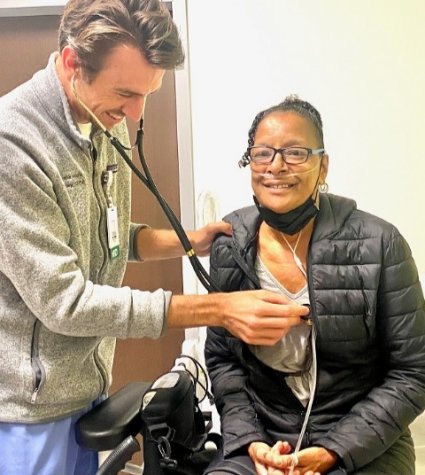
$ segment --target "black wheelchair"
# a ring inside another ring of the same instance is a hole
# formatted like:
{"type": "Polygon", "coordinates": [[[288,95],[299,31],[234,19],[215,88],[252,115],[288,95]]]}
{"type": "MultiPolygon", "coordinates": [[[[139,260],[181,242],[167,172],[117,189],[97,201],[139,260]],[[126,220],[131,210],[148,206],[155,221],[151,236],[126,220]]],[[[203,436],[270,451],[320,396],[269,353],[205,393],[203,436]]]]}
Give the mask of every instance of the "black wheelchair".
{"type": "MultiPolygon", "coordinates": [[[[122,468],[127,473],[139,473],[145,475],[200,475],[208,465],[220,443],[221,435],[211,432],[212,418],[210,411],[201,411],[196,389],[200,379],[185,367],[169,371],[158,378],[152,383],[138,382],[130,383],[97,406],[79,419],[76,429],[77,442],[88,449],[96,451],[112,451],[99,468],[97,475],[116,475],[122,468]],[[127,472],[126,465],[132,458],[135,453],[142,450],[143,454],[143,466],[139,467],[139,472],[131,471],[127,472]],[[142,449],[136,437],[138,434],[142,435],[142,449]]],[[[211,397],[207,387],[200,384],[205,391],[204,397],[211,397]]]]}

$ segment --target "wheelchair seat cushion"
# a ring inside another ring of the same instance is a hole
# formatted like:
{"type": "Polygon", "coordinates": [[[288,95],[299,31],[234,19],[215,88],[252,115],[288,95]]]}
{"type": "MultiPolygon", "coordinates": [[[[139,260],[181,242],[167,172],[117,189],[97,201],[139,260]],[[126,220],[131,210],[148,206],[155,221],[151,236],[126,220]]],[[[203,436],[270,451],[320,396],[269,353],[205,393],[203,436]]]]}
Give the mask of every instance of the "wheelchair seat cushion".
{"type": "Polygon", "coordinates": [[[141,429],[140,409],[143,396],[146,391],[150,386],[152,382],[134,382],[127,385],[115,393],[79,419],[76,425],[76,435],[77,441],[80,445],[89,449],[99,451],[112,450],[130,435],[135,436],[141,429]]]}

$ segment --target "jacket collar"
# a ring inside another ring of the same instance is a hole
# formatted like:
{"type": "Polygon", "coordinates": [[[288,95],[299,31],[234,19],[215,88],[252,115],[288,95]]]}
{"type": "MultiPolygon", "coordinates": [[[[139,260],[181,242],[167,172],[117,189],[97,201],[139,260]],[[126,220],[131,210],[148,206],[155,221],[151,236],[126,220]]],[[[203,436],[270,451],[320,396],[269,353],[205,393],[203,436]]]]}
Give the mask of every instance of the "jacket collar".
{"type": "Polygon", "coordinates": [[[86,149],[91,146],[90,140],[84,137],[79,130],[73,118],[67,97],[56,70],[56,60],[59,53],[55,52],[50,55],[46,68],[36,73],[33,78],[33,83],[38,99],[44,106],[51,119],[63,129],[66,135],[70,135],[81,148],[86,149]]]}
{"type": "MultiPolygon", "coordinates": [[[[327,193],[320,196],[320,209],[316,219],[313,235],[313,241],[317,241],[329,237],[338,232],[349,215],[357,208],[355,200],[327,193]]],[[[261,220],[258,210],[255,206],[250,206],[236,211],[225,217],[224,220],[230,222],[233,227],[233,244],[240,250],[241,254],[256,237],[261,220]]]]}
{"type": "Polygon", "coordinates": [[[313,241],[317,241],[331,236],[339,232],[345,221],[357,207],[355,200],[327,193],[320,196],[320,207],[313,233],[313,241]]]}

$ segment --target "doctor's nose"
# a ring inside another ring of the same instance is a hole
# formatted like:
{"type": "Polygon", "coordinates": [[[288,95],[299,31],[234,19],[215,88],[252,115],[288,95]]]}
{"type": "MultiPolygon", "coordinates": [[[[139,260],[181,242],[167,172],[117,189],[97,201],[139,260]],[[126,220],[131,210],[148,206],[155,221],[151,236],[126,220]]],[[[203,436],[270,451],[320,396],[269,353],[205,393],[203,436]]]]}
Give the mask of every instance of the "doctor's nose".
{"type": "Polygon", "coordinates": [[[146,103],[146,97],[134,96],[129,98],[125,104],[122,108],[122,110],[126,117],[128,117],[135,122],[138,122],[143,117],[146,103]]]}

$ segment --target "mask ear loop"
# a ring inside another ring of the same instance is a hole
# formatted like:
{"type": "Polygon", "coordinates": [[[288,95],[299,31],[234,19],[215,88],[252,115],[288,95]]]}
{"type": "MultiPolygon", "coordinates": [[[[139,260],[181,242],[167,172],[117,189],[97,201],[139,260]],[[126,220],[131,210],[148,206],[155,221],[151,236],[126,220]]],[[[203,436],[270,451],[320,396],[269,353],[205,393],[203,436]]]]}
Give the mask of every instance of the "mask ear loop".
{"type": "Polygon", "coordinates": [[[323,153],[324,153],[323,151],[320,155],[320,161],[318,178],[317,178],[315,186],[316,193],[314,199],[315,206],[319,209],[319,207],[317,203],[317,200],[320,194],[320,172],[322,167],[323,153]]]}

